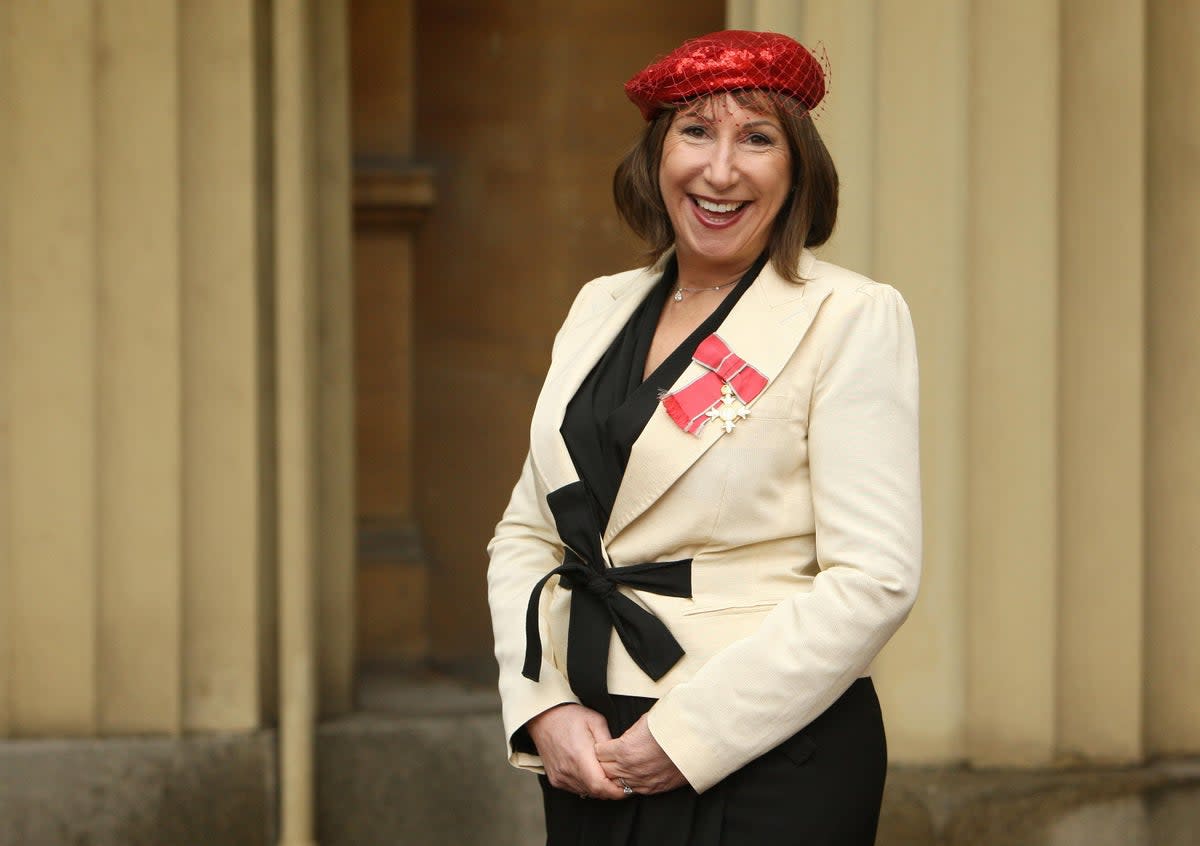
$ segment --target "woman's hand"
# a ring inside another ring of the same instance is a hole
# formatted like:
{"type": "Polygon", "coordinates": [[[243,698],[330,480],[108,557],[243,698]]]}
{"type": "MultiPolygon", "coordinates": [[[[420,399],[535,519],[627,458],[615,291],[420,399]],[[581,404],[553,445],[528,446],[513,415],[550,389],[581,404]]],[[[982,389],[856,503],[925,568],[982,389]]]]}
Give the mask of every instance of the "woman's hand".
{"type": "Polygon", "coordinates": [[[684,786],[687,782],[683,775],[662,749],[649,731],[646,717],[644,716],[618,739],[600,741],[595,746],[596,755],[607,778],[619,783],[621,779],[636,793],[646,795],[664,792],[684,786]]]}
{"type": "Polygon", "coordinates": [[[591,798],[622,800],[626,795],[621,787],[607,777],[596,756],[597,743],[611,740],[606,720],[601,714],[578,704],[563,704],[546,711],[529,721],[527,729],[542,759],[551,786],[591,798]]]}

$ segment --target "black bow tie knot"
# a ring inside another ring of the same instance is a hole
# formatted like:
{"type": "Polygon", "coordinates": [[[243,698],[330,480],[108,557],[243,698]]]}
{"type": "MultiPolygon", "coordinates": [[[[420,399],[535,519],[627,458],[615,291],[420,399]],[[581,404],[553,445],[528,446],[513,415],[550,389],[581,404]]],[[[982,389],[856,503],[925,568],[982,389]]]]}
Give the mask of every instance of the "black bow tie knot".
{"type": "Polygon", "coordinates": [[[616,583],[601,575],[592,573],[588,578],[585,585],[586,590],[603,600],[607,600],[617,591],[617,587],[616,583]]]}
{"type": "Polygon", "coordinates": [[[560,576],[560,585],[571,590],[582,589],[602,600],[608,600],[617,592],[618,584],[608,576],[608,572],[598,572],[589,567],[573,550],[567,549],[563,564],[554,571],[560,576]]]}

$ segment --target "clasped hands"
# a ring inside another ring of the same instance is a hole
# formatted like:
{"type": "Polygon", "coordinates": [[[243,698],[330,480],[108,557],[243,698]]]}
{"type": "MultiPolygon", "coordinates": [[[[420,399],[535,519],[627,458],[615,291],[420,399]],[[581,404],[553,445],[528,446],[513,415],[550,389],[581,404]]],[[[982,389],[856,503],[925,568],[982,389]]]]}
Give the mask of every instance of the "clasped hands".
{"type": "Polygon", "coordinates": [[[551,786],[591,798],[619,800],[627,798],[621,780],[637,794],[647,795],[664,792],[686,785],[686,779],[650,734],[645,715],[620,737],[612,739],[604,716],[579,704],[562,704],[542,713],[528,723],[528,731],[542,759],[551,786]]]}

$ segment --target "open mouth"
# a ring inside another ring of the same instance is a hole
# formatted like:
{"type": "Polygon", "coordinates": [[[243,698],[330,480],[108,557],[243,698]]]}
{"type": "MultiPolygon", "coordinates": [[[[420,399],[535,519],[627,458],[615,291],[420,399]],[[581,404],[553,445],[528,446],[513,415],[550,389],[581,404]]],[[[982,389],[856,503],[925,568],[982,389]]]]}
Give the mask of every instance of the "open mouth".
{"type": "Polygon", "coordinates": [[[702,220],[712,225],[720,225],[734,221],[746,207],[750,205],[750,201],[734,201],[718,202],[694,196],[690,196],[698,217],[702,220]]]}

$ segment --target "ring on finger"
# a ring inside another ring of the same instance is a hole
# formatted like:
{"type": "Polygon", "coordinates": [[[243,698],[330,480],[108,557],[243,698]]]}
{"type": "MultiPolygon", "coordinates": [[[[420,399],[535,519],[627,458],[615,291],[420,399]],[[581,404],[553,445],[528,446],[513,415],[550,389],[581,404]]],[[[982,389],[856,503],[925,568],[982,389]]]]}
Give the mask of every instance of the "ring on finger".
{"type": "Polygon", "coordinates": [[[622,788],[625,795],[631,795],[634,793],[633,789],[629,786],[623,778],[618,778],[617,780],[619,784],[622,788]]]}

